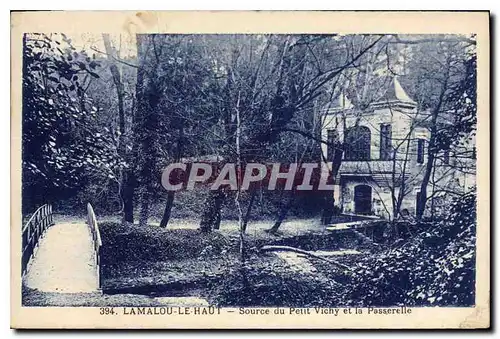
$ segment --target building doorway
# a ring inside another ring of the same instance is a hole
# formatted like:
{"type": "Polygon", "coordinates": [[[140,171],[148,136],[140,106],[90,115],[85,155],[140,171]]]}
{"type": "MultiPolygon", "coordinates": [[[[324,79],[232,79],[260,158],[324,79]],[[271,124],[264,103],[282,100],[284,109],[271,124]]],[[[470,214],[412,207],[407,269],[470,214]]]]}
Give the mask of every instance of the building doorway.
{"type": "Polygon", "coordinates": [[[356,185],[354,191],[355,214],[371,214],[372,210],[372,188],[367,185],[356,185]]]}

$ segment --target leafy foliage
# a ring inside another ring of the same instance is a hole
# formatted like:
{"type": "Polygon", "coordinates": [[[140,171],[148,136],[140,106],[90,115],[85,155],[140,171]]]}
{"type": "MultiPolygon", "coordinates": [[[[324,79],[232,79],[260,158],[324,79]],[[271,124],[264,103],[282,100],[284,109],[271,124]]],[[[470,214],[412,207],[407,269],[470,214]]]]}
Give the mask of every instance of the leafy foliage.
{"type": "Polygon", "coordinates": [[[459,81],[452,85],[450,89],[450,94],[447,99],[449,103],[450,113],[453,124],[446,125],[437,132],[436,139],[436,147],[438,150],[445,149],[449,149],[450,145],[463,146],[469,145],[471,138],[475,133],[477,121],[477,56],[474,54],[468,56],[460,65],[463,69],[462,76],[459,81]]]}
{"type": "Polygon", "coordinates": [[[318,306],[325,307],[331,305],[335,295],[338,299],[341,285],[336,282],[321,275],[313,276],[297,274],[276,258],[265,258],[265,261],[253,260],[243,268],[234,265],[220,284],[211,293],[211,301],[218,305],[229,307],[233,306],[294,307],[311,307],[318,306]]]}
{"type": "Polygon", "coordinates": [[[347,287],[345,303],[354,305],[373,306],[404,305],[431,306],[468,306],[474,304],[476,217],[476,196],[473,192],[453,202],[448,216],[443,218],[429,229],[423,232],[398,248],[373,255],[357,264],[356,269],[351,282],[347,287]]]}
{"type": "Polygon", "coordinates": [[[120,160],[113,151],[114,147],[110,136],[95,123],[99,110],[85,92],[90,81],[100,77],[97,73],[99,63],[83,51],[78,53],[65,35],[26,34],[24,38],[23,66],[23,188],[24,208],[30,210],[36,205],[58,197],[70,188],[77,188],[84,185],[87,172],[96,171],[103,176],[113,176],[113,167],[118,165],[120,160]]]}

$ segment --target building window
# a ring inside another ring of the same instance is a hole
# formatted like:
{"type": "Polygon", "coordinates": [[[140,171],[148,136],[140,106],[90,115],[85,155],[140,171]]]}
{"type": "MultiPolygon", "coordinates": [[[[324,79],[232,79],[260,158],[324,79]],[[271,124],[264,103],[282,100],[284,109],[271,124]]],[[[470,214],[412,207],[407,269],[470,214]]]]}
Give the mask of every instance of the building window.
{"type": "Polygon", "coordinates": [[[356,126],[358,127],[353,127],[346,130],[344,143],[345,151],[345,160],[370,160],[371,144],[371,133],[368,127],[362,126],[356,126]]]}
{"type": "Polygon", "coordinates": [[[381,124],[380,127],[380,159],[383,160],[391,160],[392,158],[392,129],[390,124],[381,124]]]}
{"type": "Polygon", "coordinates": [[[444,152],[443,159],[443,163],[445,164],[449,164],[450,162],[450,150],[445,150],[444,152]]]}
{"type": "Polygon", "coordinates": [[[424,156],[425,140],[423,139],[418,139],[417,150],[417,163],[421,163],[420,164],[424,163],[424,156]]]}
{"type": "Polygon", "coordinates": [[[331,129],[327,130],[327,144],[328,142],[327,149],[327,161],[333,161],[333,160],[335,153],[335,146],[334,146],[338,141],[338,134],[337,130],[334,129],[330,130],[331,129]]]}

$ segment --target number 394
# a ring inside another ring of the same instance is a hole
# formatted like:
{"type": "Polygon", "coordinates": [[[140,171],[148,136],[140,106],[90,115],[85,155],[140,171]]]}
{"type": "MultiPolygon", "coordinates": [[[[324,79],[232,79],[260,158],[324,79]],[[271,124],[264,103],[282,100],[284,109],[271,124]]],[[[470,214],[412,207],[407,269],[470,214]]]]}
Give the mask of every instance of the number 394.
{"type": "Polygon", "coordinates": [[[115,314],[114,308],[110,307],[101,307],[100,310],[100,315],[111,315],[115,314]]]}

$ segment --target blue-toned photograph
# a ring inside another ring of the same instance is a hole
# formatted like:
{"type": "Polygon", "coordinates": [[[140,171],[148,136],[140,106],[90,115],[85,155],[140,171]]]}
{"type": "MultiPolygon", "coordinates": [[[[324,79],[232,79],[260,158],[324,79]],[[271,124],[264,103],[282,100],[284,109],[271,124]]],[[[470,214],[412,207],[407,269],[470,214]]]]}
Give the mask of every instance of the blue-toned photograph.
{"type": "Polygon", "coordinates": [[[477,40],[475,34],[168,34],[24,33],[22,44],[22,243],[22,306],[93,306],[109,313],[113,306],[121,306],[125,315],[146,312],[144,307],[166,307],[147,311],[170,312],[169,306],[198,306],[208,314],[216,314],[221,308],[235,307],[251,314],[253,307],[330,308],[367,308],[390,307],[404,313],[410,307],[474,307],[476,303],[476,219],[477,40]]]}

